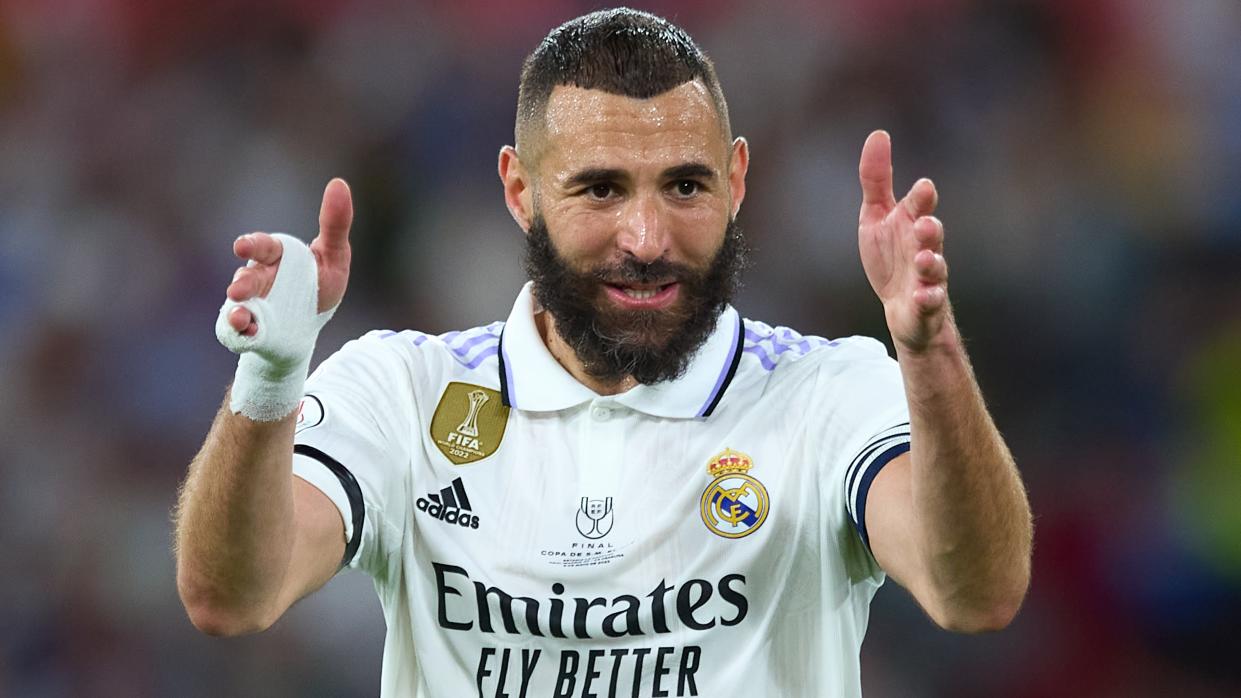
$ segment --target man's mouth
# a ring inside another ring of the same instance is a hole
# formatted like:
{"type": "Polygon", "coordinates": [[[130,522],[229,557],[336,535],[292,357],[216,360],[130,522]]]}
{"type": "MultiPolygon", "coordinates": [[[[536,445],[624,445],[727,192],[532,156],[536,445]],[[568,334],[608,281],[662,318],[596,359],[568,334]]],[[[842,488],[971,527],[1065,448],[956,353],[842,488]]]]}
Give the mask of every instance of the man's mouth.
{"type": "Polygon", "coordinates": [[[642,284],[628,285],[606,284],[607,293],[616,302],[623,307],[635,309],[656,309],[665,307],[675,301],[679,287],[677,282],[662,284],[642,284]]]}

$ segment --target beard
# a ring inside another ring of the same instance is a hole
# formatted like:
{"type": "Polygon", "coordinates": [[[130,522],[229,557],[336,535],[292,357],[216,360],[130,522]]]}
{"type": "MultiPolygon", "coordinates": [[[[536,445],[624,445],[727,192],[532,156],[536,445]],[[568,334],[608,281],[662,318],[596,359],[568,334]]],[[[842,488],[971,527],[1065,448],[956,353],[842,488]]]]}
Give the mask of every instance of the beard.
{"type": "Polygon", "coordinates": [[[526,237],[525,269],[533,283],[533,295],[554,320],[556,332],[573,350],[589,376],[602,382],[613,383],[629,377],[646,386],[682,377],[694,355],[715,329],[718,317],[740,287],[741,271],[747,266],[749,250],[739,225],[730,218],[720,249],[702,269],[661,259],[646,264],[630,256],[582,271],[574,269],[555,248],[543,218],[537,215],[526,237]],[[629,310],[618,307],[606,298],[605,285],[668,283],[675,281],[679,285],[674,303],[665,309],[629,310]]]}

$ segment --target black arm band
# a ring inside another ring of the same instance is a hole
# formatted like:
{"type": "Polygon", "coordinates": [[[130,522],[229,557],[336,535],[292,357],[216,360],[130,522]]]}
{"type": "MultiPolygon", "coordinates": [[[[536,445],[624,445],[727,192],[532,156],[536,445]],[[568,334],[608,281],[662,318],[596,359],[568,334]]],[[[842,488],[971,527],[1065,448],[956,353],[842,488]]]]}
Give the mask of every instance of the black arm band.
{"type": "Polygon", "coordinates": [[[294,453],[312,458],[326,467],[337,477],[346,493],[351,510],[352,534],[347,544],[341,564],[342,568],[348,565],[356,554],[361,542],[362,528],[364,524],[364,505],[360,487],[352,473],[335,459],[315,448],[304,444],[296,444],[294,448],[294,453]]]}

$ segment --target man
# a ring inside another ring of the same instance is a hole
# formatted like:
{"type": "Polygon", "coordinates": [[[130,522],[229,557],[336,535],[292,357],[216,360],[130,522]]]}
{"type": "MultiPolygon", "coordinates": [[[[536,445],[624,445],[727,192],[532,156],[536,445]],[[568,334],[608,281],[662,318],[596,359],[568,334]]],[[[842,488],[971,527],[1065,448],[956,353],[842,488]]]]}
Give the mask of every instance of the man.
{"type": "Polygon", "coordinates": [[[1028,584],[1032,523],[1021,480],[978,392],[950,309],[934,185],[924,178],[901,200],[894,199],[888,134],[873,132],[862,149],[859,243],[866,274],[883,305],[900,365],[873,339],[828,341],[745,319],[728,304],[746,253],[735,217],[744,198],[748,143],[731,135],[726,105],[711,64],[685,32],[649,14],[618,10],[588,14],[553,31],[527,60],[522,73],[514,147],[501,149],[499,171],[508,208],[526,235],[530,277],[506,322],[440,336],[376,331],[346,345],[305,381],[313,340],[343,296],[349,269],[351,204],[347,185],[334,179],[324,192],[319,235],[308,248],[292,238],[255,233],[237,239],[233,251],[249,263],[234,276],[216,330],[222,342],[242,354],[232,392],[192,466],[180,501],[177,533],[178,587],[194,625],[213,635],[257,632],[346,565],[371,573],[388,622],[381,690],[389,696],[691,696],[741,688],[756,696],[859,695],[858,655],[873,593],[890,574],[945,628],[969,632],[1003,628],[1015,616],[1028,584]]]}

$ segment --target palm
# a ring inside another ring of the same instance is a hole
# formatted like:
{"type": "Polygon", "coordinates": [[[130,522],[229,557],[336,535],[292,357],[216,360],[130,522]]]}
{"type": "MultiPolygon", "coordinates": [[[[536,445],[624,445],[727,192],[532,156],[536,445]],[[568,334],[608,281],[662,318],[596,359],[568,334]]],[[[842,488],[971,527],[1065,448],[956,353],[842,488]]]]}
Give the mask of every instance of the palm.
{"type": "Polygon", "coordinates": [[[937,203],[937,195],[933,183],[926,179],[919,180],[904,198],[897,202],[893,194],[890,139],[886,133],[877,131],[870,135],[864,146],[859,167],[863,198],[859,219],[859,251],[867,278],[883,304],[889,329],[898,347],[914,351],[924,349],[940,332],[949,313],[946,284],[947,268],[943,256],[943,226],[932,214],[937,203]]]}
{"type": "MultiPolygon", "coordinates": [[[[343,180],[333,179],[325,189],[319,217],[320,234],[309,244],[318,265],[318,311],[323,312],[340,304],[347,286],[351,254],[348,237],[352,219],[352,203],[349,189],[343,180]]],[[[234,255],[252,264],[238,270],[227,290],[227,297],[239,303],[257,297],[265,297],[273,285],[283,252],[280,241],[265,233],[253,233],[239,238],[234,242],[234,255]]],[[[250,311],[243,307],[234,307],[227,320],[232,328],[243,335],[253,336],[258,330],[250,311]]]]}

